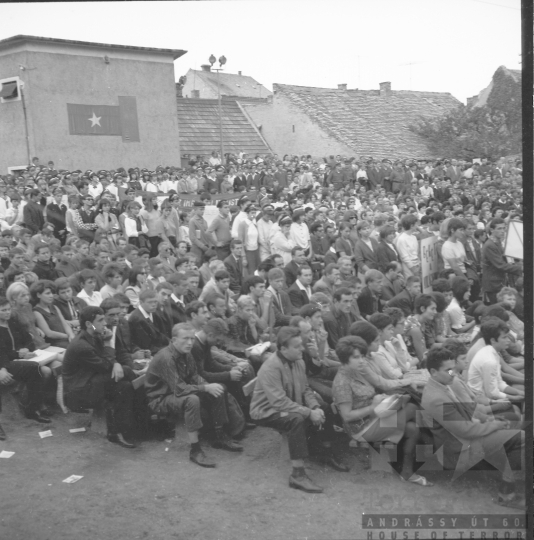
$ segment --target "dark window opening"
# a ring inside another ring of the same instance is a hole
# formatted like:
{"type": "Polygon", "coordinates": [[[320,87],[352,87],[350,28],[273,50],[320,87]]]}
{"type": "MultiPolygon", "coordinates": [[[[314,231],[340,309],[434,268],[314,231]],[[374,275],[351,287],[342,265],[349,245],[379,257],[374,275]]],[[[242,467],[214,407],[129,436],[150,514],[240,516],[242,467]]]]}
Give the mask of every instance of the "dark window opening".
{"type": "Polygon", "coordinates": [[[16,81],[2,83],[2,87],[0,91],[0,98],[7,99],[12,99],[18,97],[18,87],[16,81]]]}

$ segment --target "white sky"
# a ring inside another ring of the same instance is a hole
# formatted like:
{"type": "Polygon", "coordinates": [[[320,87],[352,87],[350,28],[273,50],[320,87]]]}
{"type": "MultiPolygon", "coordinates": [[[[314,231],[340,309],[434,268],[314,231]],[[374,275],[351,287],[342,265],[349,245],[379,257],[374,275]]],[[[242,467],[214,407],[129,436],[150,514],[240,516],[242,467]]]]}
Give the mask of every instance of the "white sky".
{"type": "Polygon", "coordinates": [[[495,70],[501,65],[520,70],[521,36],[520,0],[282,0],[249,0],[245,1],[195,2],[121,2],[41,4],[0,4],[0,39],[22,34],[78,40],[188,50],[187,54],[175,62],[176,80],[190,68],[200,69],[212,53],[217,57],[224,54],[227,59],[226,72],[252,76],[269,89],[276,83],[336,88],[338,83],[347,83],[349,88],[378,89],[379,82],[391,81],[393,90],[409,90],[449,92],[464,103],[466,98],[477,94],[488,85],[495,70]]]}

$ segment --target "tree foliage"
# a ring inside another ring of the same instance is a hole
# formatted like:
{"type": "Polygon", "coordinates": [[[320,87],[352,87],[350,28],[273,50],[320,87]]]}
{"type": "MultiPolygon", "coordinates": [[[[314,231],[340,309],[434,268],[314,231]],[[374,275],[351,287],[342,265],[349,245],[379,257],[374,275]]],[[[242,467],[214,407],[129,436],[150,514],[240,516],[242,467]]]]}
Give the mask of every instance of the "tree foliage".
{"type": "Polygon", "coordinates": [[[493,86],[484,106],[475,107],[462,105],[441,117],[433,118],[421,118],[416,125],[410,126],[411,130],[425,138],[430,149],[435,155],[468,159],[483,157],[494,159],[504,156],[521,153],[521,131],[522,127],[521,116],[521,84],[516,80],[503,68],[499,68],[493,78],[493,86]]]}

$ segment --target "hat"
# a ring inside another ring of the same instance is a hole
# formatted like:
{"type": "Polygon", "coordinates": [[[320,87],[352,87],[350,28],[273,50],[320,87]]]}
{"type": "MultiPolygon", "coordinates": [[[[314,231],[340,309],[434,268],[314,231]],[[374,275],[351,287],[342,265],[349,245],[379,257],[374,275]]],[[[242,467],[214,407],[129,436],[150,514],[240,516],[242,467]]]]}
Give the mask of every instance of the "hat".
{"type": "Polygon", "coordinates": [[[279,221],[279,225],[280,227],[288,225],[291,225],[292,221],[292,220],[289,216],[285,216],[279,221]]]}
{"type": "Polygon", "coordinates": [[[299,208],[293,212],[293,218],[297,218],[304,215],[305,213],[303,209],[299,208]]]}
{"type": "Polygon", "coordinates": [[[194,201],[193,206],[196,207],[204,207],[206,206],[204,202],[200,201],[194,201]]]}
{"type": "Polygon", "coordinates": [[[347,220],[355,218],[357,218],[357,215],[355,211],[350,210],[346,212],[345,211],[343,218],[343,220],[347,220]]]}

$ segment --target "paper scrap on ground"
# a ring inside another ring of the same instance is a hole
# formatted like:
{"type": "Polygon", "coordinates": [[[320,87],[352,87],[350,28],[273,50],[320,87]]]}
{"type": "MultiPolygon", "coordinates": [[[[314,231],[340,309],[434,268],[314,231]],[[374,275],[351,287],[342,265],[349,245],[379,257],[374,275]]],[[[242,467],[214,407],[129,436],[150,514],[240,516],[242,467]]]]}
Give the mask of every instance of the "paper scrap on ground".
{"type": "Polygon", "coordinates": [[[62,482],[70,484],[74,483],[83,478],[83,476],[73,475],[70,476],[62,481],[62,482]]]}
{"type": "Polygon", "coordinates": [[[71,433],[75,433],[84,432],[87,430],[83,427],[79,428],[77,428],[71,429],[68,431],[71,433]]]}
{"type": "Polygon", "coordinates": [[[5,459],[12,457],[15,453],[16,452],[6,451],[4,450],[0,452],[0,458],[7,458],[5,459]]]}
{"type": "Polygon", "coordinates": [[[42,438],[45,438],[53,436],[51,430],[46,430],[48,431],[39,432],[39,436],[42,438]]]}

